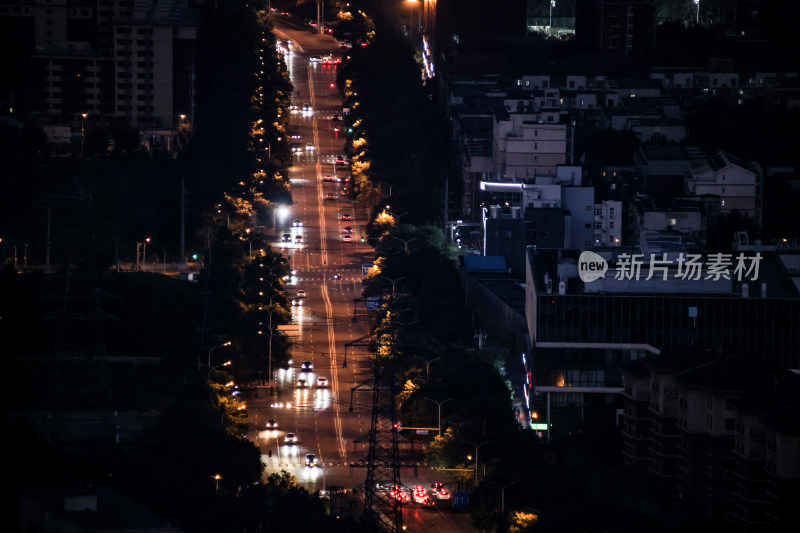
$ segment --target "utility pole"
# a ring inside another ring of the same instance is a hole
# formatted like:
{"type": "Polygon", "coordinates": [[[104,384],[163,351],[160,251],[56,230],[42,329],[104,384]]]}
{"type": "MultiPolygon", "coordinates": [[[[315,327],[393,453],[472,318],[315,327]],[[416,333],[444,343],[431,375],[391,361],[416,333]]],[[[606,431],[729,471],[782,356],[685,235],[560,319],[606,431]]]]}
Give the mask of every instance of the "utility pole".
{"type": "Polygon", "coordinates": [[[185,177],[181,176],[181,199],[180,210],[181,214],[180,223],[180,259],[182,264],[186,264],[185,236],[185,216],[186,212],[185,191],[185,177]]]}

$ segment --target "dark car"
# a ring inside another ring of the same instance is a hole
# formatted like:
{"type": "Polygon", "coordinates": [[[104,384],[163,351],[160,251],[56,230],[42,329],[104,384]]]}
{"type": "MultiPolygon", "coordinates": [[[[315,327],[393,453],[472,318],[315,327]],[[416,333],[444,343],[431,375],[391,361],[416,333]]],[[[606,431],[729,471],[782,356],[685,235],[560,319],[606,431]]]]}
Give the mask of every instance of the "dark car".
{"type": "Polygon", "coordinates": [[[309,361],[303,361],[301,365],[301,372],[311,372],[313,369],[313,364],[309,361]]]}
{"type": "Polygon", "coordinates": [[[291,234],[290,234],[287,233],[282,235],[282,242],[291,242],[292,239],[291,234]]]}

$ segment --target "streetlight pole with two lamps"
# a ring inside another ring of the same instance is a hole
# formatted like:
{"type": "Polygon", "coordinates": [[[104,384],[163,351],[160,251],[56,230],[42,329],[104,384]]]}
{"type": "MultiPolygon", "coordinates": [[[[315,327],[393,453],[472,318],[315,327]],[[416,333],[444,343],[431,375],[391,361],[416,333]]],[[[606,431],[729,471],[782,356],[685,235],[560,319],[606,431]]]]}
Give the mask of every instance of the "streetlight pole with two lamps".
{"type": "Polygon", "coordinates": [[[437,401],[427,397],[423,398],[437,404],[438,408],[438,435],[441,436],[441,408],[443,404],[454,399],[450,398],[441,401],[437,401]]]}
{"type": "Polygon", "coordinates": [[[505,513],[504,502],[504,497],[505,489],[512,485],[516,483],[516,481],[513,481],[505,485],[501,485],[501,484],[493,481],[484,479],[484,481],[497,486],[501,489],[501,513],[505,513]]]}
{"type": "MultiPolygon", "coordinates": [[[[208,354],[207,367],[210,368],[211,366],[211,360],[212,352],[213,352],[219,348],[229,346],[233,343],[231,341],[227,341],[227,342],[220,344],[209,349],[208,354]]],[[[198,370],[200,370],[201,366],[199,360],[198,361],[198,370]]]]}

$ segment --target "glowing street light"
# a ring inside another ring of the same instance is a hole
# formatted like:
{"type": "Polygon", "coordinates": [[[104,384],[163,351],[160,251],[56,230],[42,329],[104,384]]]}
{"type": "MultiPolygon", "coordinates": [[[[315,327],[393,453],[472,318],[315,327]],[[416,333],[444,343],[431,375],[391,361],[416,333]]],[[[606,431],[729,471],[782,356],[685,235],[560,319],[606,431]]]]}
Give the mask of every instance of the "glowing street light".
{"type": "Polygon", "coordinates": [[[699,10],[700,0],[693,0],[695,5],[696,5],[696,24],[700,25],[699,24],[699,10]]]}
{"type": "MultiPolygon", "coordinates": [[[[211,358],[212,352],[219,348],[229,346],[233,343],[230,341],[227,342],[223,343],[213,347],[208,351],[208,356],[207,367],[210,368],[211,366],[211,358]]],[[[198,362],[198,370],[200,369],[200,365],[198,362]]]]}
{"type": "Polygon", "coordinates": [[[555,0],[551,0],[550,4],[549,19],[548,33],[552,34],[552,11],[555,6],[556,6],[556,2],[555,0]]]}

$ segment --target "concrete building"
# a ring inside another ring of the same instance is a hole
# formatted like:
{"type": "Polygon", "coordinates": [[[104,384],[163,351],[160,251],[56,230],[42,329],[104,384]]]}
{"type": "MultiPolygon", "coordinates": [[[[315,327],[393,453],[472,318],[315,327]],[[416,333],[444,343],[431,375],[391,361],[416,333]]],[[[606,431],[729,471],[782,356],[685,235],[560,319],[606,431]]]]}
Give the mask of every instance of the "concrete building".
{"type": "Polygon", "coordinates": [[[800,495],[800,464],[797,452],[800,435],[797,422],[800,411],[800,376],[757,360],[757,355],[714,351],[693,350],[660,355],[623,366],[624,414],[621,426],[625,462],[647,473],[693,518],[727,523],[730,531],[789,531],[800,515],[794,502],[800,495]]]}
{"type": "Polygon", "coordinates": [[[150,0],[141,2],[119,1],[93,4],[74,0],[53,0],[44,4],[33,4],[19,0],[4,0],[0,5],[0,20],[4,27],[14,27],[14,33],[6,36],[7,46],[20,46],[32,61],[31,95],[7,96],[3,98],[19,102],[18,111],[39,114],[54,121],[77,124],[84,113],[124,119],[132,126],[176,127],[182,114],[191,119],[194,108],[194,49],[201,12],[191,6],[196,3],[185,0],[150,0]]]}
{"type": "Polygon", "coordinates": [[[495,167],[495,176],[509,181],[531,179],[540,174],[547,175],[554,175],[558,166],[568,164],[567,144],[568,132],[567,124],[555,123],[552,114],[543,120],[542,115],[530,113],[511,113],[506,117],[497,119],[494,125],[493,139],[494,143],[493,156],[495,167]]]}
{"type": "Polygon", "coordinates": [[[530,343],[527,360],[533,375],[534,408],[542,418],[557,419],[561,428],[571,416],[588,406],[613,410],[622,407],[618,393],[621,386],[620,365],[666,351],[678,351],[690,346],[744,350],[756,357],[783,368],[800,368],[800,292],[786,272],[786,259],[773,255],[757,260],[754,254],[744,254],[743,263],[757,262],[760,271],[740,272],[733,256],[726,275],[714,276],[713,256],[699,257],[700,267],[689,276],[686,251],[653,252],[646,257],[638,248],[620,248],[594,249],[607,267],[604,277],[586,282],[579,277],[579,250],[547,250],[529,247],[526,260],[526,318],[530,343]],[[542,417],[556,407],[562,411],[542,417]]]}
{"type": "Polygon", "coordinates": [[[594,246],[622,246],[622,201],[606,200],[595,205],[594,218],[594,246]]]}
{"type": "Polygon", "coordinates": [[[699,196],[711,195],[718,198],[721,214],[727,214],[736,211],[753,218],[759,224],[761,219],[761,196],[760,192],[761,176],[760,167],[754,163],[746,164],[739,159],[721,150],[703,162],[694,162],[685,183],[686,190],[689,194],[699,196]]]}

